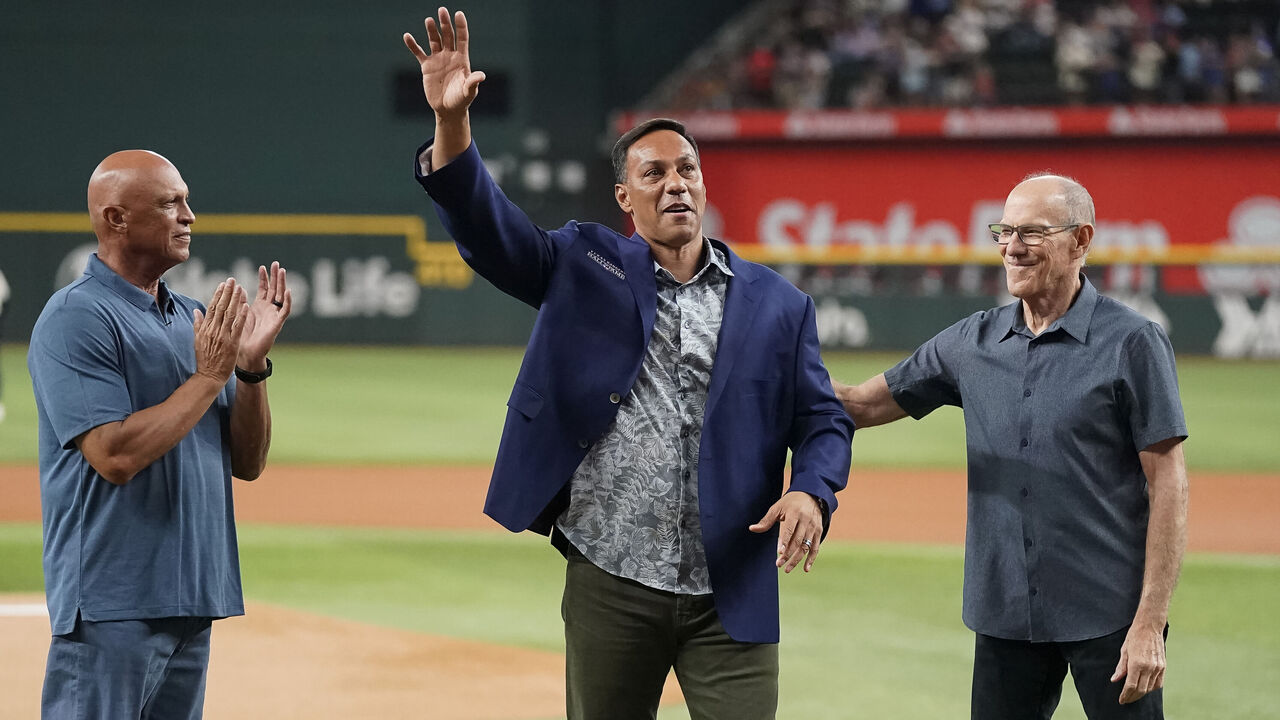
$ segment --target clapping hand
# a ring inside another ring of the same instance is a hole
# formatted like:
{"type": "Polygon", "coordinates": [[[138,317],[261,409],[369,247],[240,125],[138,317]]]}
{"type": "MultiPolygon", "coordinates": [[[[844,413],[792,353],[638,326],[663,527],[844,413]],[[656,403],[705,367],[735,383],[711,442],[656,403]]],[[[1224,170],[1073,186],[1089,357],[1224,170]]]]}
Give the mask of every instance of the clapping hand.
{"type": "Polygon", "coordinates": [[[248,307],[236,363],[243,369],[254,372],[266,369],[266,357],[291,310],[292,295],[286,284],[286,270],[277,262],[273,262],[269,271],[265,266],[260,266],[258,271],[259,279],[258,288],[253,301],[248,307]]]}
{"type": "Polygon", "coordinates": [[[242,341],[248,310],[244,290],[231,278],[219,284],[204,313],[199,309],[193,310],[194,340],[197,374],[203,374],[222,384],[228,380],[237,361],[237,353],[242,341]]]}

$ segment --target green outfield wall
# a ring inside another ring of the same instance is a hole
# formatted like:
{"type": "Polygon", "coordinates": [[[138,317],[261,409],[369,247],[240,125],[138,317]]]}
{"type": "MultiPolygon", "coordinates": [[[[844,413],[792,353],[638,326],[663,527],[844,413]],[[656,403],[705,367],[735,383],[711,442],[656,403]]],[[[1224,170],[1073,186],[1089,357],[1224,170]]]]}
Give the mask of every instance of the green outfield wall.
{"type": "MultiPolygon", "coordinates": [[[[208,301],[217,283],[231,275],[252,288],[257,265],[279,259],[288,269],[296,304],[285,335],[290,342],[332,343],[523,345],[535,318],[533,309],[494,290],[463,263],[447,237],[432,235],[421,219],[410,216],[211,216],[207,218],[209,232],[196,232],[191,259],[165,276],[178,291],[208,301]]],[[[779,266],[780,270],[815,298],[819,332],[827,348],[908,350],[959,318],[1004,302],[1000,267],[950,267],[925,270],[914,267],[838,268],[779,266]]],[[[79,276],[95,244],[87,229],[70,229],[85,221],[76,216],[0,216],[0,270],[6,278],[9,296],[4,308],[4,340],[24,342],[48,295],[79,276]],[[65,219],[67,230],[14,230],[19,219],[49,227],[65,219]]],[[[1218,296],[1116,291],[1112,294],[1165,326],[1178,352],[1237,357],[1268,357],[1280,353],[1280,338],[1270,329],[1277,313],[1275,299],[1265,295],[1218,296]]],[[[1106,290],[1114,270],[1103,267],[1088,269],[1096,284],[1106,290]]]]}

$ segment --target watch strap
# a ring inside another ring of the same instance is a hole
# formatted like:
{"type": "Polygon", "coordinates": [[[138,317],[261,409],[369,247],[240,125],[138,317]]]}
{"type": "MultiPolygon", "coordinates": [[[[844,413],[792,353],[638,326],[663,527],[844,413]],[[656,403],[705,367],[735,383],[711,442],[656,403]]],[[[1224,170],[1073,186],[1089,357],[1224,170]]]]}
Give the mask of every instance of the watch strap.
{"type": "Polygon", "coordinates": [[[261,383],[272,375],[273,369],[272,363],[269,357],[266,360],[266,370],[259,372],[252,372],[244,370],[238,366],[235,367],[235,374],[238,379],[243,382],[252,384],[261,383]]]}

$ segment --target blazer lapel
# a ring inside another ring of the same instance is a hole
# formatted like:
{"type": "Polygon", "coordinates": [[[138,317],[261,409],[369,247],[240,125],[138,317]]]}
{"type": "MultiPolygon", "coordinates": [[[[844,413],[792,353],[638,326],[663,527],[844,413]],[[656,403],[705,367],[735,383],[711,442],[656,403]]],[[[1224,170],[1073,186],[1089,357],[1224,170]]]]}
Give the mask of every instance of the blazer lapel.
{"type": "Polygon", "coordinates": [[[743,352],[743,346],[748,335],[758,308],[758,290],[755,285],[757,278],[755,268],[737,256],[722,243],[717,243],[729,259],[729,267],[735,275],[729,279],[714,365],[705,410],[705,417],[709,417],[731,374],[737,357],[743,352]]]}
{"type": "Polygon", "coordinates": [[[638,234],[631,237],[618,240],[619,253],[627,279],[635,298],[642,323],[643,334],[641,348],[647,347],[656,317],[656,282],[653,259],[648,245],[638,234]]]}

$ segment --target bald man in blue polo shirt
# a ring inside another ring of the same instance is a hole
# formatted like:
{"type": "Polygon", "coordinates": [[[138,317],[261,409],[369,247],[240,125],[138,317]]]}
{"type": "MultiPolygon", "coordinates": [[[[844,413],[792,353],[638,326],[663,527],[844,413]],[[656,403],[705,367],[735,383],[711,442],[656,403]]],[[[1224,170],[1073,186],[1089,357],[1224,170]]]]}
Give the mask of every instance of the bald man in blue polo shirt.
{"type": "Polygon", "coordinates": [[[919,419],[943,404],[963,407],[967,438],[969,483],[963,619],[976,634],[972,703],[973,719],[1051,718],[1068,668],[1089,718],[1163,718],[1162,696],[1168,611],[1185,546],[1188,486],[1181,443],[1188,436],[1179,397],[1173,350],[1161,326],[1099,293],[1081,271],[1094,233],[1094,204],[1085,188],[1067,176],[1035,175],[1018,184],[1008,196],[1002,220],[989,227],[1003,261],[1012,304],[975,314],[945,329],[892,369],[855,387],[835,383],[835,390],[860,430],[909,416],[919,419]]]}
{"type": "Polygon", "coordinates": [[[81,278],[52,295],[33,329],[28,359],[39,416],[39,456],[44,539],[44,572],[52,633],[41,712],[45,719],[192,719],[201,717],[212,619],[243,614],[231,486],[231,476],[253,481],[263,471],[270,443],[271,417],[264,380],[272,373],[267,355],[291,309],[291,296],[280,264],[260,268],[254,301],[233,278],[219,284],[208,307],[169,289],[161,275],[188,258],[194,217],[183,178],[168,160],[152,152],[131,149],[108,156],[91,175],[87,199],[98,247],[81,278]]]}

